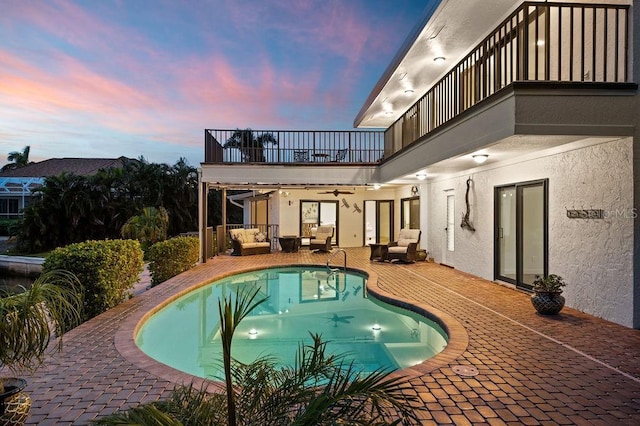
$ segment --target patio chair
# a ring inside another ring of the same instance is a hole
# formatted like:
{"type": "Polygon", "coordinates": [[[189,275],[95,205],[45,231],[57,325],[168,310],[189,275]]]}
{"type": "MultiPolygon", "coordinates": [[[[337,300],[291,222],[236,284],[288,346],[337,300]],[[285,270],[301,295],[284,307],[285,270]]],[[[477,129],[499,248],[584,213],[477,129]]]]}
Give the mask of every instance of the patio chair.
{"type": "Polygon", "coordinates": [[[315,251],[327,252],[331,251],[331,243],[334,233],[334,226],[319,226],[316,231],[314,236],[310,240],[310,250],[315,251]]]}
{"type": "Polygon", "coordinates": [[[390,261],[397,260],[406,263],[413,263],[416,259],[416,252],[421,235],[421,231],[418,229],[401,229],[398,240],[390,243],[388,247],[387,259],[390,261]]]}
{"type": "Polygon", "coordinates": [[[306,150],[294,150],[293,156],[294,160],[294,162],[309,162],[309,152],[306,150]]]}
{"type": "Polygon", "coordinates": [[[342,161],[346,158],[348,151],[348,149],[341,149],[337,151],[335,157],[332,161],[333,162],[337,162],[342,161]]]}

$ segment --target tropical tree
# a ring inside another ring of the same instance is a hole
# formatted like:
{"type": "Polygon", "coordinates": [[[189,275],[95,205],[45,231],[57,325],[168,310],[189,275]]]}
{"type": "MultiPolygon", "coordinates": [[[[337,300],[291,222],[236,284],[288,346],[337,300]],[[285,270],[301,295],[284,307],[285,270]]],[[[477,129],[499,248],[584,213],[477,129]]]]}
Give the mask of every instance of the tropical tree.
{"type": "Polygon", "coordinates": [[[162,207],[157,208],[153,207],[145,207],[140,214],[132,217],[125,223],[121,230],[122,237],[126,239],[135,239],[139,241],[144,251],[153,244],[160,241],[164,241],[167,237],[167,230],[169,223],[169,215],[166,209],[162,207]]]}
{"type": "Polygon", "coordinates": [[[10,162],[1,168],[0,171],[12,170],[23,167],[29,164],[29,158],[30,146],[26,146],[22,152],[16,151],[9,153],[7,159],[10,162]]]}
{"type": "Polygon", "coordinates": [[[262,133],[256,137],[252,129],[248,128],[243,130],[237,128],[227,140],[223,147],[226,148],[236,148],[242,153],[243,161],[248,162],[265,162],[266,158],[264,152],[265,144],[271,144],[276,145],[279,143],[272,133],[262,133]]]}
{"type": "Polygon", "coordinates": [[[142,406],[98,420],[96,424],[109,425],[124,424],[191,425],[307,425],[376,425],[421,424],[417,414],[424,409],[413,392],[408,392],[410,385],[407,380],[399,376],[390,377],[388,371],[376,370],[370,373],[361,373],[342,355],[327,354],[326,345],[319,335],[312,335],[313,344],[299,346],[295,367],[278,367],[274,358],[267,356],[248,364],[243,364],[232,359],[231,350],[233,335],[238,325],[262,300],[257,300],[258,290],[247,292],[239,292],[234,300],[224,297],[219,303],[220,331],[223,348],[223,365],[226,392],[209,394],[203,389],[199,390],[189,386],[175,388],[171,399],[142,406]]]}

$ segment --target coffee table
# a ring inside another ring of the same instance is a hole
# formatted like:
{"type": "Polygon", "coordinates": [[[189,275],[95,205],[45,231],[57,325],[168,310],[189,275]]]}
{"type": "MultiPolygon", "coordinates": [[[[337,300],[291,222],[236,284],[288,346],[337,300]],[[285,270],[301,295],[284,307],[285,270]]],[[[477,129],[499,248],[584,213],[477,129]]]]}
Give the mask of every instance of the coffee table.
{"type": "Polygon", "coordinates": [[[301,245],[302,238],[297,236],[283,236],[279,237],[278,236],[279,242],[283,252],[289,253],[298,252],[301,245]]]}
{"type": "Polygon", "coordinates": [[[375,260],[382,261],[386,261],[388,256],[388,243],[381,244],[375,243],[370,243],[369,245],[371,250],[370,259],[371,261],[375,260]]]}

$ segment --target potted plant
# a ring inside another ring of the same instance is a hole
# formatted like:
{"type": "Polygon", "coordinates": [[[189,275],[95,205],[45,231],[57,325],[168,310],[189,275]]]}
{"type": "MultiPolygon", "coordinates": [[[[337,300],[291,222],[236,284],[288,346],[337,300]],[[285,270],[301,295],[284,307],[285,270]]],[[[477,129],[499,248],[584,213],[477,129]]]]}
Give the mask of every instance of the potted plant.
{"type": "MultiPolygon", "coordinates": [[[[18,293],[0,292],[0,372],[5,367],[14,374],[24,371],[32,372],[42,365],[50,342],[81,322],[82,297],[81,285],[75,275],[64,271],[50,271],[39,276],[30,288],[18,293]]],[[[22,391],[26,385],[25,379],[0,377],[0,424],[19,425],[24,424],[29,413],[31,402],[29,397],[22,391]]],[[[62,340],[58,339],[56,347],[60,350],[62,340]]]]}
{"type": "Polygon", "coordinates": [[[554,315],[559,313],[564,306],[565,302],[565,298],[561,295],[562,289],[566,284],[561,276],[551,274],[546,277],[542,277],[538,276],[533,282],[533,286],[534,294],[531,299],[532,303],[536,309],[538,313],[545,315],[554,315]]]}

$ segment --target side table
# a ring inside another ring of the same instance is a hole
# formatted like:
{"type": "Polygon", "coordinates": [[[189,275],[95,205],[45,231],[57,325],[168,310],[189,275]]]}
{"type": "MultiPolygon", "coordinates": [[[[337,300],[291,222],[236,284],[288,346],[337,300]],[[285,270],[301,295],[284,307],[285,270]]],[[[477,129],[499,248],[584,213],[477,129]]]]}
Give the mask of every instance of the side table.
{"type": "Polygon", "coordinates": [[[283,236],[279,237],[278,236],[279,242],[283,252],[290,253],[298,252],[301,245],[301,237],[295,236],[283,236]]]}
{"type": "Polygon", "coordinates": [[[379,261],[386,261],[388,256],[388,244],[384,244],[370,243],[369,245],[371,250],[370,261],[372,261],[375,259],[379,261]]]}

